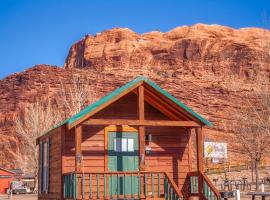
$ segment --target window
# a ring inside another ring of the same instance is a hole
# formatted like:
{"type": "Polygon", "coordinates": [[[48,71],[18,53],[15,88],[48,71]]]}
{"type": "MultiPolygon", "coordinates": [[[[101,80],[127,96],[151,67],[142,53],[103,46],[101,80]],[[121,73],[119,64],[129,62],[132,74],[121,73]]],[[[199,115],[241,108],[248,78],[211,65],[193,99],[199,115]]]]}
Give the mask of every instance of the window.
{"type": "Polygon", "coordinates": [[[39,151],[40,158],[39,163],[39,183],[40,193],[48,193],[49,187],[49,146],[49,141],[47,138],[47,140],[40,142],[39,149],[40,153],[39,151]]]}
{"type": "Polygon", "coordinates": [[[115,138],[114,141],[114,151],[117,152],[134,152],[134,139],[132,138],[115,138]]]}

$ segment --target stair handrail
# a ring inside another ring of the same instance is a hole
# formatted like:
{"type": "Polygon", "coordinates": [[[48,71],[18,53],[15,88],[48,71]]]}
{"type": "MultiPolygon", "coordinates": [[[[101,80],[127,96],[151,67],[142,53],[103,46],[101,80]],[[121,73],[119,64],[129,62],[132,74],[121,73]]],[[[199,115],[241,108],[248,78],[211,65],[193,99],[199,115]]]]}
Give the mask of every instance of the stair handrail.
{"type": "Polygon", "coordinates": [[[177,194],[178,198],[182,198],[183,196],[181,194],[179,189],[178,188],[178,187],[174,181],[168,173],[169,172],[165,172],[165,176],[167,177],[168,181],[172,187],[175,193],[177,194]]]}
{"type": "Polygon", "coordinates": [[[216,188],[208,177],[201,171],[199,171],[200,176],[202,176],[203,180],[206,181],[206,182],[211,189],[219,200],[220,198],[220,193],[216,188]]]}

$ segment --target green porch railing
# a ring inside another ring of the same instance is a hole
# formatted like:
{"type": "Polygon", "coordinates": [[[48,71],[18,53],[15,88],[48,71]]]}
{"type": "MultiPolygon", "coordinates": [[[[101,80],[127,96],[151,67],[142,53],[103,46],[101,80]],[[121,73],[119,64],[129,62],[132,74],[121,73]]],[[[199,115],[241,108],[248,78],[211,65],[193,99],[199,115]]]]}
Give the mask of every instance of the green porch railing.
{"type": "Polygon", "coordinates": [[[165,200],[180,200],[182,199],[182,195],[180,194],[178,189],[174,182],[167,173],[165,173],[164,184],[164,190],[165,196],[165,200]]]}
{"type": "Polygon", "coordinates": [[[164,198],[167,200],[178,200],[183,199],[178,188],[171,177],[167,173],[161,172],[150,172],[103,172],[81,173],[72,173],[64,174],[63,179],[64,182],[63,187],[63,194],[65,199],[121,199],[156,198],[164,198]]]}
{"type": "Polygon", "coordinates": [[[199,196],[199,190],[198,177],[198,173],[201,177],[203,182],[203,198],[207,200],[219,200],[220,198],[220,194],[216,188],[214,186],[206,175],[201,172],[197,173],[198,172],[190,172],[188,176],[189,182],[189,192],[188,196],[199,196]]]}
{"type": "Polygon", "coordinates": [[[77,178],[75,173],[71,173],[69,174],[65,174],[63,177],[63,194],[64,198],[71,199],[77,199],[77,178]]]}

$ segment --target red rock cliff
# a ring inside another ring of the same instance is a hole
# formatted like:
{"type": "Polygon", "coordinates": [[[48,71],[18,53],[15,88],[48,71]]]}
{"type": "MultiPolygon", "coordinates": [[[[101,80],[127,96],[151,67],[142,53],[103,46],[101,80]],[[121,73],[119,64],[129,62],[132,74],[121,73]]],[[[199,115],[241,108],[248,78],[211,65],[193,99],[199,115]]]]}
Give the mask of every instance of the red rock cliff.
{"type": "Polygon", "coordinates": [[[13,126],[13,120],[18,111],[18,106],[24,106],[42,97],[56,95],[60,87],[60,81],[66,84],[71,84],[71,70],[84,70],[88,77],[89,83],[95,87],[99,97],[141,74],[150,78],[199,113],[214,123],[214,128],[206,130],[208,137],[215,137],[221,140],[230,132],[230,124],[234,119],[233,114],[239,110],[244,92],[252,97],[251,85],[257,84],[257,80],[260,74],[269,74],[269,63],[270,59],[266,45],[270,38],[269,31],[256,28],[247,28],[238,30],[216,25],[199,25],[179,27],[165,33],[155,31],[143,34],[138,34],[128,29],[120,28],[105,31],[94,36],[88,35],[71,47],[64,68],[41,65],[10,76],[0,81],[0,149],[4,154],[5,159],[2,165],[14,165],[12,161],[21,146],[13,126]]]}

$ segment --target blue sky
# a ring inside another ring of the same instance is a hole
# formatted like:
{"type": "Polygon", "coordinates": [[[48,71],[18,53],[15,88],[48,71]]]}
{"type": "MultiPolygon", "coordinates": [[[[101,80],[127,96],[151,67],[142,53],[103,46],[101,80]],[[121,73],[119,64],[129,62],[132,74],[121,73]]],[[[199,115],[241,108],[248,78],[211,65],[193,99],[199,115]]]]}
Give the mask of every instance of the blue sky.
{"type": "Polygon", "coordinates": [[[112,0],[110,1],[80,0],[0,0],[0,79],[12,73],[19,72],[36,64],[49,64],[62,66],[68,53],[69,48],[72,44],[80,39],[87,34],[94,34],[101,31],[115,27],[127,27],[139,33],[143,33],[153,30],[167,31],[177,26],[186,25],[190,25],[198,23],[215,24],[219,24],[229,26],[236,28],[247,27],[264,27],[263,18],[263,12],[270,14],[270,0],[185,0],[166,0],[162,1],[156,0],[112,0]]]}

